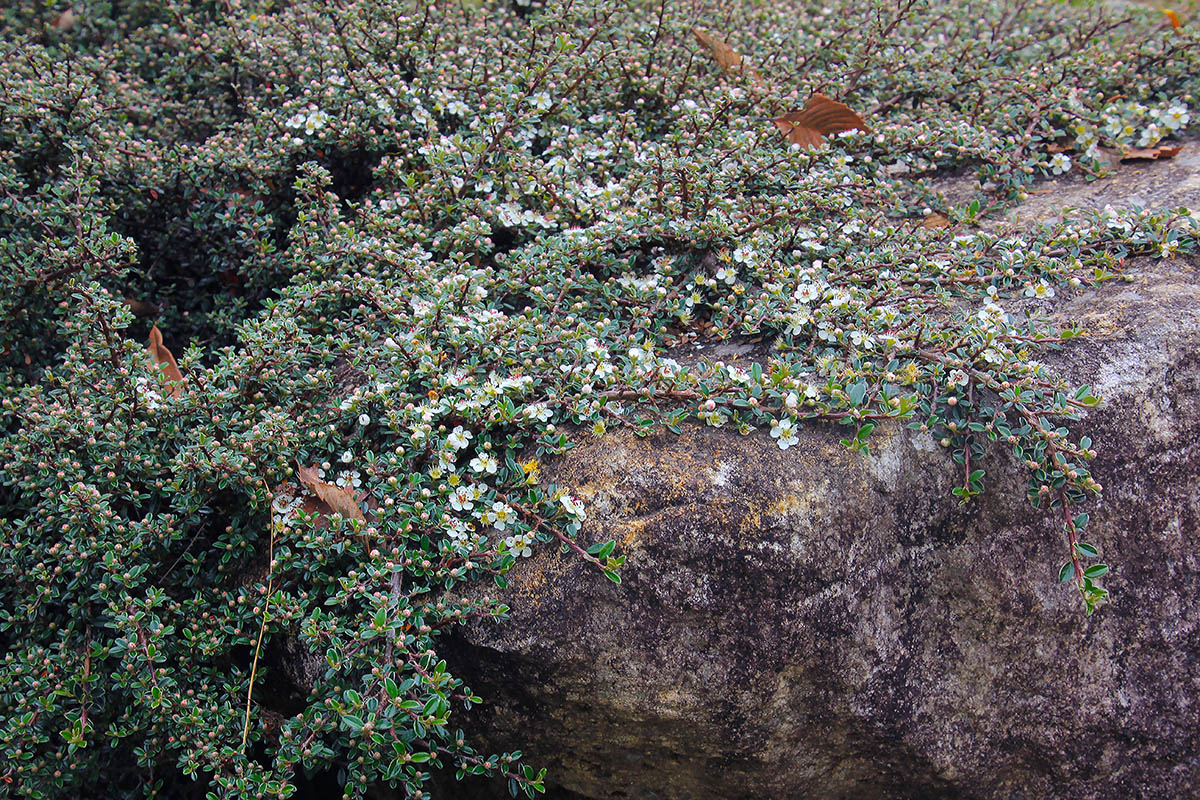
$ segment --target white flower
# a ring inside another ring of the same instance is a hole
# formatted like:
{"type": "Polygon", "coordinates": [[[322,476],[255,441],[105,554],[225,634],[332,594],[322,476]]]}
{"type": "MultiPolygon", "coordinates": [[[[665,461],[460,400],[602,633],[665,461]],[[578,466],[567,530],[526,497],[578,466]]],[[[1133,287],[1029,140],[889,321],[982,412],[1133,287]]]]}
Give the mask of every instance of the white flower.
{"type": "Polygon", "coordinates": [[[371,420],[368,414],[363,413],[358,416],[358,422],[360,426],[365,426],[369,424],[371,420]]]}
{"type": "Polygon", "coordinates": [[[479,473],[496,474],[498,467],[498,462],[495,457],[487,453],[482,453],[471,460],[470,467],[474,472],[479,473]]]}
{"type": "Polygon", "coordinates": [[[335,480],[335,484],[341,487],[349,489],[357,489],[361,487],[361,473],[355,469],[351,471],[345,471],[338,474],[335,480]]]}
{"type": "Polygon", "coordinates": [[[463,117],[470,113],[470,107],[462,101],[457,99],[450,102],[446,107],[446,111],[451,114],[461,117],[463,117]]]}
{"type": "Polygon", "coordinates": [[[1182,104],[1175,104],[1168,108],[1162,118],[1163,125],[1172,131],[1178,130],[1186,125],[1190,119],[1190,115],[1188,111],[1188,107],[1182,104]]]}
{"type": "Polygon", "coordinates": [[[330,118],[328,114],[320,110],[316,110],[308,115],[304,122],[305,132],[310,135],[325,124],[330,118]]]}
{"type": "Polygon", "coordinates": [[[968,380],[968,376],[962,369],[954,369],[949,374],[947,380],[948,386],[956,386],[965,385],[968,380]]]}
{"type": "Polygon", "coordinates": [[[536,109],[540,111],[545,111],[551,108],[553,101],[551,97],[548,93],[543,91],[529,98],[529,103],[536,109]]]}
{"type": "Polygon", "coordinates": [[[461,485],[454,490],[449,499],[452,510],[460,511],[471,510],[474,506],[475,492],[473,487],[465,485],[461,485]]]}
{"type": "Polygon", "coordinates": [[[146,404],[149,410],[155,410],[161,406],[162,395],[150,387],[150,381],[144,377],[139,377],[136,382],[136,390],[139,396],[146,404]]]}
{"type": "Polygon", "coordinates": [[[1050,160],[1049,165],[1052,173],[1056,175],[1064,174],[1070,171],[1071,167],[1071,158],[1064,153],[1057,153],[1050,160]]]}
{"type": "Polygon", "coordinates": [[[353,455],[351,451],[348,450],[343,452],[340,459],[344,463],[350,463],[353,459],[353,455]]]}
{"type": "Polygon", "coordinates": [[[735,269],[730,267],[722,267],[717,272],[715,276],[716,280],[724,282],[728,284],[733,284],[737,278],[737,273],[735,269]]]}
{"type": "Polygon", "coordinates": [[[448,516],[446,518],[449,522],[450,527],[448,532],[450,537],[456,542],[462,542],[469,538],[474,529],[473,523],[464,523],[462,520],[454,519],[448,516]]]}
{"type": "Polygon", "coordinates": [[[1121,213],[1115,209],[1110,205],[1106,205],[1101,216],[1106,220],[1106,227],[1113,230],[1117,230],[1127,235],[1132,233],[1133,226],[1127,217],[1122,219],[1121,213]]]}
{"type": "Polygon", "coordinates": [[[1031,284],[1027,285],[1024,291],[1024,296],[1027,297],[1041,299],[1049,299],[1055,297],[1055,292],[1053,288],[1049,286],[1045,279],[1041,279],[1037,284],[1031,284]]]}
{"type": "Polygon", "coordinates": [[[560,498],[560,502],[568,514],[580,521],[587,520],[587,515],[583,503],[572,496],[568,494],[563,494],[560,498]]]}
{"type": "Polygon", "coordinates": [[[804,304],[820,298],[823,294],[823,289],[818,285],[811,283],[802,284],[794,293],[793,297],[804,304]]]}
{"type": "Polygon", "coordinates": [[[737,383],[744,385],[750,384],[752,380],[751,375],[737,366],[732,365],[728,365],[726,369],[730,379],[737,383]]]}
{"type": "Polygon", "coordinates": [[[795,434],[796,427],[794,422],[790,418],[776,419],[770,432],[771,437],[777,439],[777,444],[781,450],[785,450],[789,447],[798,443],[799,439],[795,434]]]}
{"type": "Polygon", "coordinates": [[[505,546],[512,555],[522,557],[528,557],[532,555],[532,551],[530,545],[533,540],[533,534],[528,532],[508,537],[504,540],[505,546]]]}
{"type": "Polygon", "coordinates": [[[756,256],[756,252],[752,247],[746,246],[736,248],[732,255],[734,261],[744,264],[752,264],[756,256]]]}
{"type": "Polygon", "coordinates": [[[492,504],[491,510],[485,513],[484,517],[487,522],[493,525],[496,529],[501,531],[505,530],[506,525],[513,521],[514,511],[511,507],[501,501],[497,501],[492,504]]]}
{"type": "Polygon", "coordinates": [[[1156,145],[1163,137],[1163,136],[1157,124],[1152,123],[1147,125],[1138,141],[1138,146],[1144,148],[1156,145]]]}
{"type": "Polygon", "coordinates": [[[471,433],[460,425],[455,427],[446,440],[447,445],[457,450],[467,447],[469,442],[472,437],[471,433]]]}
{"type": "Polygon", "coordinates": [[[875,343],[873,338],[865,332],[856,330],[849,332],[849,338],[854,345],[866,349],[872,349],[875,343]]]}
{"type": "Polygon", "coordinates": [[[803,332],[804,328],[811,320],[811,315],[807,308],[802,307],[791,313],[787,318],[788,324],[786,331],[787,335],[796,336],[803,332]]]}
{"type": "Polygon", "coordinates": [[[528,406],[524,409],[524,415],[529,418],[544,422],[550,421],[552,413],[546,403],[535,403],[528,406]]]}

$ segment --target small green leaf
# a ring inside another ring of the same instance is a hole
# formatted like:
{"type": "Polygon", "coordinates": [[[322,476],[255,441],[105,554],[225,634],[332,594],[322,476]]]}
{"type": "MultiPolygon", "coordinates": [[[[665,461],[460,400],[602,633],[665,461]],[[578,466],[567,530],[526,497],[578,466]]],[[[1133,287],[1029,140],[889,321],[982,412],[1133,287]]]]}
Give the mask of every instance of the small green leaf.
{"type": "Polygon", "coordinates": [[[846,386],[846,394],[851,405],[856,406],[861,405],[866,393],[867,387],[866,381],[861,379],[854,383],[846,386]]]}
{"type": "Polygon", "coordinates": [[[1073,566],[1071,562],[1066,562],[1060,570],[1059,577],[1060,582],[1064,583],[1069,581],[1073,574],[1073,566]]]}
{"type": "Polygon", "coordinates": [[[1084,543],[1076,543],[1076,549],[1081,557],[1092,558],[1096,558],[1099,554],[1097,548],[1090,544],[1084,543]]]}
{"type": "Polygon", "coordinates": [[[1086,569],[1084,572],[1085,577],[1090,578],[1097,578],[1105,574],[1110,570],[1107,564],[1096,564],[1086,569]]]}

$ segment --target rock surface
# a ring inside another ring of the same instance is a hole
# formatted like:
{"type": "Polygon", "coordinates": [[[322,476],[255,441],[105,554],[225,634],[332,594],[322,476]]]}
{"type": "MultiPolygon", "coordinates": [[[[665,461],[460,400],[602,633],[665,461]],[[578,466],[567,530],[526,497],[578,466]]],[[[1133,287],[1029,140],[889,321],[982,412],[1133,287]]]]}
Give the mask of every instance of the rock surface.
{"type": "MultiPolygon", "coordinates": [[[[1088,535],[1114,570],[1105,580],[1113,601],[1090,619],[1082,615],[1076,593],[1055,580],[1066,549],[1058,525],[1024,501],[1025,476],[999,451],[989,458],[989,492],[964,508],[950,494],[958,469],[929,437],[898,429],[877,432],[868,458],[839,446],[841,429],[810,427],[795,448],[782,452],[767,437],[699,429],[642,440],[624,431],[581,445],[559,462],[552,477],[587,501],[590,518],[582,536],[593,542],[615,537],[630,562],[616,587],[576,559],[541,552],[514,571],[509,623],[474,623],[446,643],[451,664],[487,702],[469,722],[492,748],[521,748],[569,796],[591,798],[1105,798],[1193,796],[1200,779],[1200,557],[1195,546],[1200,505],[1200,264],[1182,260],[1136,263],[1126,280],[1060,298],[1055,313],[1083,323],[1093,335],[1052,359],[1071,379],[1094,385],[1108,404],[1079,425],[1098,442],[1093,472],[1105,487],[1104,499],[1093,507],[1088,535]]],[[[1178,205],[1174,190],[1200,178],[1200,160],[1140,167],[1130,187],[1159,186],[1178,205]]],[[[1117,204],[1131,195],[1086,183],[1090,203],[1048,202],[1040,216],[1061,205],[1117,204]]]]}

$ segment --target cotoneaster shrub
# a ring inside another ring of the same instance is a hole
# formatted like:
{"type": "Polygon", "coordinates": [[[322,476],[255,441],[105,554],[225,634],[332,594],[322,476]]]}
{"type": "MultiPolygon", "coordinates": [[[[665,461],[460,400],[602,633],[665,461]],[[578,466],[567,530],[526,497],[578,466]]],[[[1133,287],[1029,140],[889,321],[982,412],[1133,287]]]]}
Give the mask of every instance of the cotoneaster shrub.
{"type": "Polygon", "coordinates": [[[565,486],[545,485],[538,468],[580,437],[619,427],[729,426],[792,447],[803,424],[843,424],[848,448],[865,451],[876,424],[908,424],[931,432],[962,466],[961,499],[981,492],[985,456],[999,445],[1029,466],[1031,501],[1060,521],[1067,559],[1061,573],[1091,610],[1104,598],[1096,549],[1083,542],[1093,443],[1065,426],[1099,399],[1051,374],[1036,358],[1078,332],[1049,328],[1038,312],[1058,288],[1114,278],[1125,257],[1196,251],[1197,216],[1113,211],[1017,239],[974,226],[1043,174],[1100,170],[1096,147],[1152,146],[1187,130],[1200,88],[1200,45],[1193,27],[1171,30],[1150,12],[1036,1],[1012,8],[961,2],[704,3],[534,2],[506,5],[170,0],[166,2],[79,2],[68,16],[39,2],[10,2],[3,13],[4,72],[0,76],[0,516],[0,797],[293,797],[324,776],[359,798],[385,784],[423,798],[433,769],[507,776],[512,792],[538,793],[544,777],[516,754],[478,754],[459,728],[475,697],[438,655],[438,634],[473,615],[503,616],[504,573],[538,546],[562,547],[616,581],[624,558],[582,526],[587,512],[565,486]],[[837,137],[816,151],[789,146],[769,122],[818,91],[847,102],[873,129],[837,137]],[[775,342],[766,365],[684,364],[665,355],[682,340],[746,335],[775,342]],[[981,189],[971,204],[946,209],[928,179],[946,171],[973,171],[981,189]],[[723,72],[689,31],[693,25],[721,35],[757,72],[723,72]],[[301,466],[359,505],[338,515],[299,488],[301,466]],[[166,378],[144,343],[153,323],[178,356],[182,381],[166,378]],[[467,602],[462,587],[494,580],[494,597],[467,602]],[[921,227],[932,208],[958,223],[950,230],[921,227]]]}

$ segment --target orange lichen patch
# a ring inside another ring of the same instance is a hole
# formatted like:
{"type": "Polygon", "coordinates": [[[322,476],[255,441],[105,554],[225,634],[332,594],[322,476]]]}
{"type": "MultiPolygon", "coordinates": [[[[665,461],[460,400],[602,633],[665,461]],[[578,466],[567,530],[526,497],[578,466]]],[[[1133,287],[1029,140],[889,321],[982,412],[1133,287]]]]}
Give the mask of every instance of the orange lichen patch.
{"type": "Polygon", "coordinates": [[[644,518],[625,521],[622,525],[623,529],[618,537],[613,537],[616,539],[618,547],[623,551],[627,551],[644,542],[646,538],[645,533],[650,521],[644,518]]]}
{"type": "Polygon", "coordinates": [[[764,528],[766,515],[762,509],[746,508],[744,513],[737,522],[738,533],[744,537],[749,536],[756,539],[758,535],[764,528]]]}
{"type": "Polygon", "coordinates": [[[795,494],[791,493],[787,493],[776,501],[768,508],[768,512],[773,515],[782,516],[795,512],[805,510],[806,504],[795,494]]]}
{"type": "Polygon", "coordinates": [[[512,605],[518,602],[529,607],[540,607],[554,596],[553,589],[560,584],[569,570],[578,565],[579,559],[561,555],[556,548],[546,547],[531,558],[521,560],[514,568],[509,576],[509,588],[505,595],[505,601],[512,605]]]}

